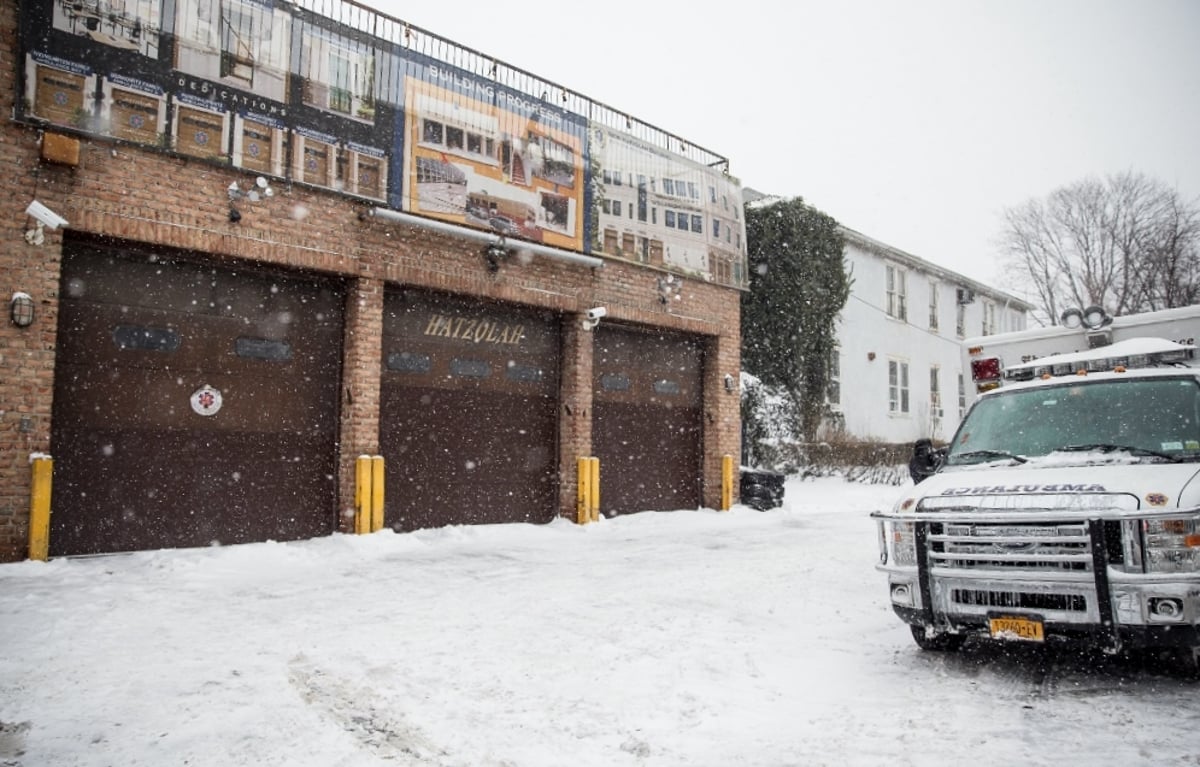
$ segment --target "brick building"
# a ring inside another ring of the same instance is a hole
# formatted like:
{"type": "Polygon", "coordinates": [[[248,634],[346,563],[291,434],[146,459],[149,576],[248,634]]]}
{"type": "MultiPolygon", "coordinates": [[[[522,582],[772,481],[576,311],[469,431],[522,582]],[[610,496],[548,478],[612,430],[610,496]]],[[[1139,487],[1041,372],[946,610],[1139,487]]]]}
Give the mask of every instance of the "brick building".
{"type": "Polygon", "coordinates": [[[1,0],[0,107],[16,118],[0,126],[0,165],[9,191],[0,202],[2,295],[32,298],[34,320],[0,324],[0,562],[28,556],[33,455],[53,457],[49,554],[60,555],[303,538],[353,530],[356,458],[381,454],[386,467],[385,525],[399,530],[438,525],[576,518],[576,459],[600,457],[602,513],[720,505],[722,456],[739,454],[739,298],[744,272],[744,229],[728,210],[712,225],[704,205],[741,196],[722,158],[539,78],[350,3],[322,4],[324,17],[301,5],[179,0],[116,5],[94,0],[1,0]],[[625,206],[633,248],[606,251],[600,212],[608,198],[604,175],[646,185],[661,177],[689,182],[687,262],[672,262],[652,195],[625,206]],[[40,222],[34,201],[68,223],[55,229],[40,222]],[[583,322],[593,306],[607,309],[598,325],[583,322]],[[621,153],[602,151],[620,133],[621,153]],[[454,66],[435,58],[449,46],[454,66]]]}

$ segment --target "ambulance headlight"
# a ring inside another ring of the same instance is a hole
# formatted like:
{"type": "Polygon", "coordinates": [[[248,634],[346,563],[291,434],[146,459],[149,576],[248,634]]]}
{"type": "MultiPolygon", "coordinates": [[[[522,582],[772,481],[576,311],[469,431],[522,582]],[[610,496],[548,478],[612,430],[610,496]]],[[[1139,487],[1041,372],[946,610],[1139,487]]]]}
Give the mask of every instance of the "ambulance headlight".
{"type": "Polygon", "coordinates": [[[1143,529],[1146,571],[1152,573],[1191,573],[1200,572],[1200,515],[1186,517],[1144,520],[1143,529]]]}
{"type": "Polygon", "coordinates": [[[915,525],[911,522],[891,520],[882,520],[883,544],[884,548],[881,557],[885,563],[889,562],[898,566],[913,566],[917,565],[916,554],[915,525]]]}

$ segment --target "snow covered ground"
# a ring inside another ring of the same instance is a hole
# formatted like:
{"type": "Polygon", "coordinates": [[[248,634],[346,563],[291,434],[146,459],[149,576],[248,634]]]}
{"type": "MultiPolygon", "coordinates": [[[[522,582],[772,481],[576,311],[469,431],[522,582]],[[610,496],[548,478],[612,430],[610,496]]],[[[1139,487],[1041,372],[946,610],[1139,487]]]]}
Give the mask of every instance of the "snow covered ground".
{"type": "Polygon", "coordinates": [[[391,764],[484,767],[883,765],[1200,765],[1200,685],[1145,669],[1127,660],[970,646],[960,655],[922,654],[887,604],[870,511],[890,505],[900,488],[791,479],[785,509],[644,513],[582,527],[569,523],[468,527],[363,536],[0,565],[0,766],[141,765],[344,767],[391,764]]]}

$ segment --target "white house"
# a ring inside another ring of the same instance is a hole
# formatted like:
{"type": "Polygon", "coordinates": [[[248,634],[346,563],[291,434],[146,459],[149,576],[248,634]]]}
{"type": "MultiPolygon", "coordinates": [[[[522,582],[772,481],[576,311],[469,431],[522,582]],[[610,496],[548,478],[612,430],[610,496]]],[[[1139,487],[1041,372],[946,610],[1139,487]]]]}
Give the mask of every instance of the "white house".
{"type": "Polygon", "coordinates": [[[963,338],[1024,329],[1032,304],[841,226],[845,241],[845,264],[852,281],[849,300],[840,314],[837,329],[839,348],[832,365],[833,379],[828,398],[835,414],[833,426],[852,436],[894,442],[910,442],[922,437],[945,441],[952,437],[967,407],[961,344],[963,338]]]}

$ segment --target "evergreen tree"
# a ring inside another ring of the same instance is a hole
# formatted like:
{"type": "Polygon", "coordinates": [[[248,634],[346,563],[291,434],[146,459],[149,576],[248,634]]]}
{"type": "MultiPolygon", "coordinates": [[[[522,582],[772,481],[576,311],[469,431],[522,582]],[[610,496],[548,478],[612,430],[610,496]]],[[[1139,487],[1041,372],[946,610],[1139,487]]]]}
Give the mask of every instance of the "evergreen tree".
{"type": "Polygon", "coordinates": [[[779,387],[788,392],[796,405],[795,420],[797,431],[807,441],[813,440],[826,410],[826,393],[829,381],[829,362],[836,345],[836,321],[850,294],[850,281],[844,263],[844,239],[835,220],[796,198],[746,208],[746,221],[748,248],[749,291],[742,296],[742,366],[766,385],[779,387]]]}

